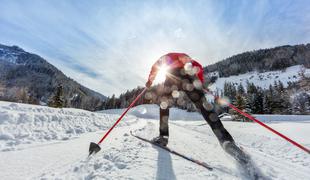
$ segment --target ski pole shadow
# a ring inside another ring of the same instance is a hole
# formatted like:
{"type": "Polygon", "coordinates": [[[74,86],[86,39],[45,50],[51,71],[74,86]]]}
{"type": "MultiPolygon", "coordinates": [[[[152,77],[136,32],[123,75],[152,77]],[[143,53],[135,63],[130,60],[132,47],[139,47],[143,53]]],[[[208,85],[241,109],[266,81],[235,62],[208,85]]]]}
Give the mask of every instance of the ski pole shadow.
{"type": "Polygon", "coordinates": [[[156,148],[158,152],[157,169],[156,180],[176,180],[176,176],[175,175],[172,164],[171,154],[162,149],[156,148]]]}

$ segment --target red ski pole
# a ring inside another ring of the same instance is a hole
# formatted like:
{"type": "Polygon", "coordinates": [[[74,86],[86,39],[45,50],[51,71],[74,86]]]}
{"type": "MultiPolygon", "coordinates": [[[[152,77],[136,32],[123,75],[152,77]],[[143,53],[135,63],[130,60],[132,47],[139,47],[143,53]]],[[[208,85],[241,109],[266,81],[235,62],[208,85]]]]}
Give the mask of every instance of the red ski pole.
{"type": "MultiPolygon", "coordinates": [[[[287,141],[301,149],[309,154],[310,154],[310,150],[307,148],[303,146],[295,141],[294,141],[281,133],[277,131],[260,121],[247,113],[244,112],[233,105],[226,101],[225,103],[231,108],[233,109],[242,115],[257,123],[262,126],[274,133],[283,138],[287,141]]],[[[203,89],[205,92],[213,96],[216,99],[220,98],[218,96],[214,96],[212,93],[206,89],[203,89]]]]}
{"type": "Polygon", "coordinates": [[[148,88],[144,88],[144,89],[136,98],[127,108],[122,114],[119,118],[114,124],[105,134],[97,144],[93,142],[90,143],[89,151],[89,155],[90,155],[94,152],[97,153],[101,149],[99,145],[101,144],[103,140],[107,137],[116,125],[121,121],[124,116],[128,111],[140,98],[147,89],[148,88]]]}

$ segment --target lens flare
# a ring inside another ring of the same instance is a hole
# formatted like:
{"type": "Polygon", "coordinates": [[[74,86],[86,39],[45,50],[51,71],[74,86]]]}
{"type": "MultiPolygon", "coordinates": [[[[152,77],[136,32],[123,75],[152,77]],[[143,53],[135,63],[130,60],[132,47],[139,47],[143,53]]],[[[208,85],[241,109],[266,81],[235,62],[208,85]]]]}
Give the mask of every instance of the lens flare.
{"type": "Polygon", "coordinates": [[[164,65],[160,67],[158,72],[154,81],[155,84],[161,83],[165,81],[167,72],[168,71],[168,67],[164,65]]]}
{"type": "Polygon", "coordinates": [[[221,97],[223,98],[219,98],[217,101],[220,106],[224,107],[228,106],[229,102],[230,104],[230,99],[227,97],[221,97]]]}

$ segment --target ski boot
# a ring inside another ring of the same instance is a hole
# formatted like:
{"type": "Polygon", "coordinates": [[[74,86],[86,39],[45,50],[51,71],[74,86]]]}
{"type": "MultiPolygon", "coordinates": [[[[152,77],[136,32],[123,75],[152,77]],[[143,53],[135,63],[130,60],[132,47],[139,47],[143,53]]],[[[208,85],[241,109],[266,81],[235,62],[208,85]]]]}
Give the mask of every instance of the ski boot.
{"type": "Polygon", "coordinates": [[[250,159],[250,157],[238,147],[235,143],[236,142],[230,141],[227,141],[223,142],[222,146],[224,150],[240,163],[240,164],[245,165],[249,163],[250,159]]]}
{"type": "Polygon", "coordinates": [[[154,143],[158,144],[162,146],[167,146],[168,142],[168,136],[159,136],[155,138],[151,141],[154,143]]]}

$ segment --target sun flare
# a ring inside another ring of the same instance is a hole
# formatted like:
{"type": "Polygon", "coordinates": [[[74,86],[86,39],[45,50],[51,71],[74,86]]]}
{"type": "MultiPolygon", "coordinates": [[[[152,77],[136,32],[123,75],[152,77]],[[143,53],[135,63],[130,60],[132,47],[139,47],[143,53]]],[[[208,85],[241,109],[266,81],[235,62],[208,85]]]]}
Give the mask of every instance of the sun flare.
{"type": "Polygon", "coordinates": [[[164,82],[166,78],[166,75],[168,68],[167,66],[161,66],[158,72],[154,81],[154,84],[156,84],[164,82]]]}

